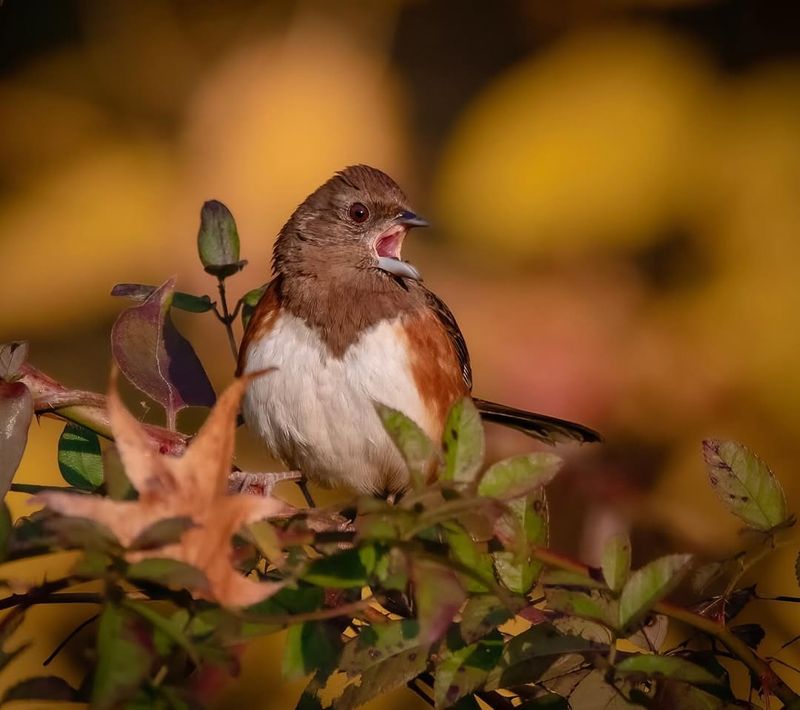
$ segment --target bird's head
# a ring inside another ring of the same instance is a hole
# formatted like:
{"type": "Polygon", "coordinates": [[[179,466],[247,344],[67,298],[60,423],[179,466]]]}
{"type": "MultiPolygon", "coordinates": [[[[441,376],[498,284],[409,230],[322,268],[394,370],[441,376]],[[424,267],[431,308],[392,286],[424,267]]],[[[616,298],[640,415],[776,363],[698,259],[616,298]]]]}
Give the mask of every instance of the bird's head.
{"type": "Polygon", "coordinates": [[[274,261],[276,271],[295,270],[315,270],[335,268],[377,269],[400,277],[420,279],[418,271],[400,257],[403,239],[410,228],[427,226],[427,222],[412,211],[405,195],[394,180],[380,170],[358,164],[342,170],[312,193],[297,209],[282,230],[276,243],[274,261]]]}

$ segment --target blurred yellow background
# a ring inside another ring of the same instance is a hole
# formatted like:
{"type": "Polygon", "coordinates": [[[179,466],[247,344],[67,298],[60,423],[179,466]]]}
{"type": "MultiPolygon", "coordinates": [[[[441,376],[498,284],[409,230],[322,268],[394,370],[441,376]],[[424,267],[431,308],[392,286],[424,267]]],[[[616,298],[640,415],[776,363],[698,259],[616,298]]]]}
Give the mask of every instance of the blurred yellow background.
{"type": "MultiPolygon", "coordinates": [[[[236,216],[248,269],[228,283],[234,298],[268,280],[272,239],[297,203],[338,168],[366,162],[393,174],[434,228],[412,234],[404,252],[454,311],[470,346],[478,395],[585,422],[606,434],[606,445],[566,453],[571,465],[552,493],[554,546],[594,563],[602,540],[619,529],[631,529],[638,563],[674,548],[713,558],[739,549],[738,523],[721,508],[706,483],[699,442],[707,435],[742,440],[768,461],[786,488],[792,510],[800,510],[800,419],[800,326],[800,12],[789,3],[730,0],[417,1],[343,2],[4,0],[0,19],[0,340],[29,339],[33,363],[73,387],[103,391],[110,362],[109,327],[124,304],[107,295],[116,281],[159,283],[176,274],[180,290],[214,295],[215,283],[201,270],[194,248],[200,206],[205,199],[222,199],[236,216]]],[[[292,708],[301,686],[280,681],[281,639],[267,638],[247,649],[242,677],[218,701],[218,707],[292,708]]],[[[91,607],[37,607],[15,638],[34,644],[0,676],[0,687],[41,670],[41,662],[91,607]]],[[[221,388],[234,367],[221,327],[207,314],[177,318],[221,388]]],[[[17,481],[57,484],[55,449],[61,426],[45,419],[34,426],[17,481]]],[[[794,594],[798,536],[748,576],[764,594],[794,594]]],[[[768,655],[796,634],[800,616],[793,605],[757,603],[747,615],[770,628],[768,655]]],[[[48,669],[75,681],[85,670],[82,633],[48,669]]],[[[69,561],[46,558],[3,570],[3,578],[55,576],[69,561]]],[[[530,442],[507,431],[491,431],[490,455],[496,458],[526,449],[530,442]]],[[[272,465],[254,441],[242,432],[241,465],[257,471],[272,465]]],[[[400,690],[372,707],[424,707],[412,694],[400,690]]],[[[26,512],[25,495],[8,496],[16,516],[26,512]]],[[[188,428],[200,415],[181,415],[188,428]]],[[[791,649],[779,658],[797,664],[791,649]]]]}

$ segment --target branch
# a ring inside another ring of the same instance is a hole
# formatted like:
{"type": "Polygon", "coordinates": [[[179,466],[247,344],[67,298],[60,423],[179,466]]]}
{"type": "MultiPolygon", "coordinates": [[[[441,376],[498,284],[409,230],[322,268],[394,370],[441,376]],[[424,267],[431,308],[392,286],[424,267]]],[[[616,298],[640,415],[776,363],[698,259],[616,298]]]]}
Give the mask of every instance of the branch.
{"type": "MultiPolygon", "coordinates": [[[[800,696],[791,689],[770,666],[767,662],[757,655],[749,646],[736,636],[723,624],[663,600],[654,606],[654,611],[692,627],[716,639],[744,664],[759,681],[762,689],[773,694],[783,702],[787,707],[800,700],[800,696]]],[[[572,572],[591,578],[589,567],[577,561],[545,548],[536,547],[532,552],[533,557],[550,567],[572,572]]]]}
{"type": "Polygon", "coordinates": [[[216,315],[225,327],[230,347],[235,361],[238,361],[238,348],[232,326],[237,311],[231,314],[228,306],[224,282],[224,278],[218,278],[218,287],[220,295],[220,300],[222,307],[222,313],[221,315],[215,310],[216,315]]]}
{"type": "MultiPolygon", "coordinates": [[[[22,374],[21,381],[28,387],[34,399],[34,410],[37,415],[52,416],[70,422],[80,424],[106,439],[113,440],[110,423],[106,408],[106,399],[104,395],[78,390],[70,389],[28,363],[21,368],[22,374]]],[[[154,445],[162,454],[179,455],[185,451],[189,439],[186,435],[157,426],[146,424],[145,428],[154,445]]]]}

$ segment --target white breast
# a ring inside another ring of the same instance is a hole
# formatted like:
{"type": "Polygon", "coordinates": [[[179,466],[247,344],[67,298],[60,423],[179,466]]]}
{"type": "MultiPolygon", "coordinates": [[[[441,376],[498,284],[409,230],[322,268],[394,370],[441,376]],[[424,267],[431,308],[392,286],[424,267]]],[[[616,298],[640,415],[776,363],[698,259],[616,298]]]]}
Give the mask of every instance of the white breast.
{"type": "Polygon", "coordinates": [[[298,469],[311,479],[330,486],[343,485],[362,492],[377,492],[402,489],[407,481],[407,473],[401,458],[383,428],[373,407],[374,400],[402,411],[426,430],[431,428],[412,376],[403,333],[398,320],[380,323],[364,333],[345,353],[341,359],[333,357],[317,333],[296,317],[282,313],[267,336],[250,345],[244,370],[249,372],[272,367],[276,370],[257,379],[249,387],[243,402],[243,414],[248,425],[263,438],[271,451],[293,469],[298,469]]]}

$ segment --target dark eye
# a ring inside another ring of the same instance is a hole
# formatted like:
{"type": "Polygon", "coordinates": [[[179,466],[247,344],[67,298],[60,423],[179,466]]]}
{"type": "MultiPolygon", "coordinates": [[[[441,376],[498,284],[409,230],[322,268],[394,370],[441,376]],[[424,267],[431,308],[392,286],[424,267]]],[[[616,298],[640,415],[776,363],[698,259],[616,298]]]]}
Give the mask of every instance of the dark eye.
{"type": "Polygon", "coordinates": [[[364,223],[369,217],[369,210],[365,205],[359,202],[356,202],[351,205],[349,209],[349,215],[350,219],[357,223],[364,223]]]}

